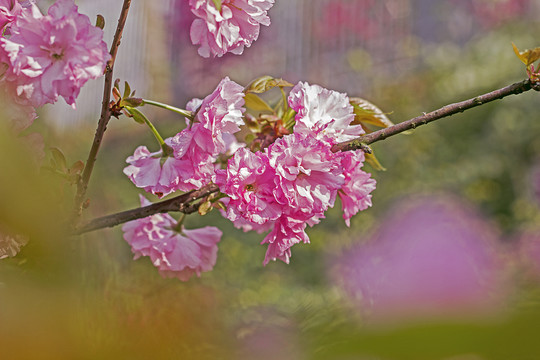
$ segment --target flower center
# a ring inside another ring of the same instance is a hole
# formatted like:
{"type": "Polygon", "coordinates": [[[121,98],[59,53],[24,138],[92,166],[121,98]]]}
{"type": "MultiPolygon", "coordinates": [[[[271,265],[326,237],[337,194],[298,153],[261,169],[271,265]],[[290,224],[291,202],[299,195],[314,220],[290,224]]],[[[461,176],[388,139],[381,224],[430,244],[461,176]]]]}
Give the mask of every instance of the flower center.
{"type": "Polygon", "coordinates": [[[42,47],[42,50],[48,52],[53,61],[60,60],[64,58],[64,50],[62,47],[53,45],[51,47],[47,48],[42,47]]]}

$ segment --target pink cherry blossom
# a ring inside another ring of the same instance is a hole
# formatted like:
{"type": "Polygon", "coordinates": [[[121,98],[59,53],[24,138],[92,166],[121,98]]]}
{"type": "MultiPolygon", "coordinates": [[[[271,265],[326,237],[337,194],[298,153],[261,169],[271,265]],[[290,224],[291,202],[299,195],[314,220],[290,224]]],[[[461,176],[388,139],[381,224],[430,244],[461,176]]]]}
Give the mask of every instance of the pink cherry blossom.
{"type": "MultiPolygon", "coordinates": [[[[127,157],[126,162],[130,164],[123,171],[137,187],[141,188],[160,197],[166,196],[174,191],[179,189],[181,176],[185,166],[188,165],[186,161],[179,160],[170,155],[163,155],[163,150],[152,153],[148,150],[146,146],[139,146],[135,151],[133,156],[127,157]]],[[[164,141],[170,146],[171,138],[164,141]]]]}
{"type": "Polygon", "coordinates": [[[175,158],[184,162],[183,169],[180,175],[180,184],[177,188],[184,191],[199,188],[212,181],[215,174],[215,168],[214,164],[219,154],[224,154],[231,149],[227,142],[231,143],[230,139],[226,140],[223,135],[227,134],[232,135],[240,130],[239,126],[243,125],[244,99],[243,87],[226,77],[218,84],[214,91],[203,100],[194,99],[188,104],[191,111],[197,111],[194,124],[179,133],[171,139],[171,145],[175,158]]]}
{"type": "Polygon", "coordinates": [[[221,0],[221,10],[217,9],[213,0],[189,0],[191,10],[198,18],[193,21],[190,31],[191,42],[199,46],[198,53],[204,57],[216,56],[220,57],[229,52],[239,55],[243,53],[244,47],[249,47],[258,37],[261,24],[266,26],[270,25],[270,19],[267,15],[267,11],[273,6],[275,0],[221,0]]]}
{"type": "Polygon", "coordinates": [[[307,134],[315,134],[319,139],[323,139],[331,144],[348,141],[354,139],[365,132],[360,125],[349,126],[354,119],[353,107],[350,103],[347,95],[323,88],[318,85],[311,85],[300,81],[291,91],[288,98],[288,103],[297,113],[295,118],[296,124],[293,132],[307,134]]]}
{"type": "MultiPolygon", "coordinates": [[[[165,277],[175,277],[185,282],[194,274],[200,276],[201,272],[211,271],[216,263],[218,249],[217,244],[221,239],[222,233],[218,228],[209,226],[199,229],[188,230],[183,228],[176,230],[177,223],[169,214],[156,214],[146,218],[135,220],[123,225],[124,238],[131,246],[136,259],[142,256],[149,256],[154,266],[158,268],[161,275],[165,277]]],[[[141,195],[141,206],[151,204],[141,195]]]]}
{"type": "Polygon", "coordinates": [[[370,193],[376,188],[376,181],[372,179],[370,174],[365,172],[361,169],[364,161],[364,155],[363,151],[349,151],[342,153],[342,157],[341,164],[345,178],[345,181],[338,193],[342,203],[343,217],[347,225],[350,226],[350,218],[359,212],[366,209],[372,205],[370,193]]]}
{"type": "Polygon", "coordinates": [[[0,105],[2,109],[2,115],[9,123],[9,127],[17,134],[29,127],[37,117],[35,110],[32,106],[21,104],[17,102],[17,98],[9,87],[5,82],[0,81],[0,105]]]}
{"type": "Polygon", "coordinates": [[[17,16],[21,13],[22,7],[17,0],[0,0],[0,30],[3,30],[6,26],[8,24],[14,21],[17,16]]]}
{"type": "Polygon", "coordinates": [[[488,314],[500,306],[506,292],[503,261],[499,251],[497,231],[473,210],[454,197],[437,195],[421,196],[417,194],[413,197],[404,199],[394,207],[392,212],[381,218],[381,226],[370,241],[362,241],[337,260],[336,265],[337,281],[342,284],[350,298],[372,322],[393,322],[400,323],[406,320],[420,320],[488,314]]]}
{"type": "Polygon", "coordinates": [[[220,191],[228,195],[229,199],[227,205],[226,217],[231,221],[235,222],[242,219],[255,224],[262,225],[270,221],[276,220],[281,214],[282,205],[277,203],[274,196],[276,174],[274,169],[270,165],[267,156],[259,152],[255,153],[243,148],[237,151],[234,156],[230,159],[226,170],[217,170],[217,174],[215,183],[220,187],[220,191]]]}
{"type": "Polygon", "coordinates": [[[194,136],[200,131],[206,132],[198,122],[190,128],[183,130],[172,138],[170,144],[173,150],[173,154],[176,160],[181,162],[182,166],[181,171],[178,172],[179,181],[177,189],[183,191],[188,191],[199,188],[209,183],[215,175],[215,166],[216,156],[204,150],[211,148],[210,145],[204,149],[199,146],[194,136]]]}
{"type": "Polygon", "coordinates": [[[11,25],[11,37],[0,39],[0,45],[8,55],[8,69],[4,76],[6,81],[10,82],[20,101],[35,107],[56,102],[59,96],[63,97],[67,103],[73,106],[81,88],[88,80],[100,77],[103,73],[106,63],[110,57],[106,45],[103,41],[103,31],[92,25],[88,17],[79,13],[77,7],[72,0],[58,0],[49,9],[47,15],[42,15],[36,5],[32,3],[29,8],[24,10],[11,25]]]}
{"type": "Polygon", "coordinates": [[[315,223],[318,218],[323,217],[324,212],[334,204],[338,190],[344,182],[339,155],[332,152],[327,144],[312,137],[296,133],[292,133],[277,140],[266,149],[269,158],[269,162],[279,176],[275,193],[277,202],[288,208],[288,212],[299,218],[315,223]]]}
{"type": "Polygon", "coordinates": [[[305,232],[305,229],[307,224],[305,221],[286,216],[281,216],[274,224],[271,231],[264,239],[261,244],[268,244],[268,246],[263,265],[267,265],[270,260],[274,261],[278,259],[288,264],[291,256],[291,247],[296,244],[303,242],[304,243],[309,243],[309,238],[305,232]]]}
{"type": "Polygon", "coordinates": [[[241,130],[239,126],[244,125],[243,117],[244,107],[244,96],[243,87],[225,76],[211,94],[204,98],[198,109],[195,121],[201,125],[197,130],[193,129],[195,141],[201,149],[214,156],[226,152],[226,145],[222,135],[224,133],[233,134],[241,130]]]}

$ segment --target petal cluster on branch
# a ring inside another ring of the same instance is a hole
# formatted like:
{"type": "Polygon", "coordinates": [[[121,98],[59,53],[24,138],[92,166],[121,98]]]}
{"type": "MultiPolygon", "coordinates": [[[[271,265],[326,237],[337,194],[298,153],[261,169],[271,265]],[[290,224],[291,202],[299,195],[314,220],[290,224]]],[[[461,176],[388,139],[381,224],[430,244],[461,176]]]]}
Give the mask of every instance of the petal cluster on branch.
{"type": "Polygon", "coordinates": [[[245,47],[249,47],[258,38],[261,24],[266,26],[270,25],[270,19],[267,15],[267,11],[273,6],[275,0],[221,0],[221,9],[217,8],[216,1],[210,0],[189,0],[191,10],[197,17],[191,25],[190,36],[193,44],[200,45],[198,52],[202,57],[216,56],[220,57],[229,52],[236,54],[242,54],[245,47]]]}
{"type": "MultiPolygon", "coordinates": [[[[152,154],[143,145],[127,160],[130,165],[124,171],[137,186],[160,197],[177,190],[188,191],[199,188],[211,182],[218,186],[222,195],[218,196],[223,215],[244,231],[269,232],[261,242],[268,245],[263,265],[278,259],[288,263],[293,245],[310,241],[306,231],[307,226],[313,226],[325,217],[325,212],[334,205],[338,195],[341,199],[344,219],[348,227],[352,216],[371,205],[371,194],[376,184],[369,174],[363,171],[364,155],[361,150],[346,152],[332,152],[332,146],[340,142],[350,140],[364,133],[361,125],[351,125],[355,117],[348,95],[305,83],[298,83],[290,92],[287,104],[295,113],[293,132],[272,132],[274,139],[266,146],[255,152],[252,147],[238,142],[233,134],[239,132],[244,124],[244,88],[225,77],[214,92],[202,100],[194,99],[188,105],[189,111],[196,111],[196,115],[186,128],[173,137],[165,140],[166,148],[152,154]]],[[[124,226],[125,239],[133,245],[141,242],[145,244],[157,238],[156,216],[137,221],[147,225],[148,231],[135,233],[130,230],[139,225],[124,226]]],[[[251,114],[249,122],[258,121],[251,114]]]]}
{"type": "Polygon", "coordinates": [[[298,83],[289,94],[289,105],[297,112],[294,133],[279,138],[262,152],[251,153],[247,150],[237,151],[229,161],[226,169],[217,171],[216,183],[224,194],[229,196],[225,214],[239,229],[260,231],[272,229],[262,242],[269,245],[263,264],[279,259],[288,263],[293,245],[301,242],[308,243],[309,239],[305,231],[307,225],[313,226],[323,218],[326,210],[333,206],[338,194],[342,200],[344,218],[348,226],[353,215],[371,205],[371,193],[375,187],[375,181],[361,169],[364,159],[363,152],[334,153],[330,150],[332,145],[363,133],[361,126],[349,126],[354,119],[353,110],[346,95],[305,83],[298,83]]]}
{"type": "MultiPolygon", "coordinates": [[[[156,214],[149,217],[126,223],[123,227],[124,237],[131,247],[136,259],[142,256],[148,256],[154,265],[158,268],[161,275],[165,277],[175,277],[186,282],[193,274],[200,276],[201,272],[211,271],[216,263],[218,249],[217,244],[221,239],[222,233],[218,228],[209,226],[199,229],[187,230],[182,226],[178,229],[178,223],[168,214],[156,214]]],[[[151,204],[142,195],[140,198],[142,206],[151,204]]]]}
{"type": "Polygon", "coordinates": [[[194,124],[188,123],[188,127],[173,137],[165,140],[166,145],[170,151],[160,151],[152,153],[144,146],[138,147],[133,155],[126,160],[130,165],[125,168],[124,172],[136,186],[161,197],[169,194],[177,190],[188,191],[202,187],[212,181],[215,176],[215,163],[218,155],[226,153],[229,149],[230,144],[224,135],[230,135],[240,130],[239,126],[243,125],[244,99],[243,87],[226,77],[218,85],[214,92],[201,101],[196,99],[191,101],[192,110],[198,109],[194,124]]]}

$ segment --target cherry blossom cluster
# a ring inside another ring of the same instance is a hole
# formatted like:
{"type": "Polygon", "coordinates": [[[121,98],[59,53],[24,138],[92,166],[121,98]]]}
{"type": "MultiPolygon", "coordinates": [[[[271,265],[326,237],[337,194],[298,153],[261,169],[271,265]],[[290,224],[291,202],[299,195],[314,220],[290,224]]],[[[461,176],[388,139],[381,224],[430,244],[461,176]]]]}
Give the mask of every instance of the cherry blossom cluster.
{"type": "MultiPolygon", "coordinates": [[[[351,125],[355,117],[349,98],[344,94],[300,82],[290,91],[288,105],[295,114],[292,133],[276,137],[269,146],[256,151],[248,144],[237,141],[234,135],[244,127],[244,88],[225,77],[210,96],[202,100],[195,99],[188,104],[189,110],[197,111],[193,121],[188,120],[186,128],[173,137],[165,140],[161,150],[152,153],[144,146],[137,148],[134,155],[126,159],[130,165],[123,170],[135,185],[160,197],[177,190],[188,191],[212,183],[217,184],[222,195],[217,198],[226,209],[221,212],[237,227],[246,231],[269,232],[263,241],[268,247],[263,264],[278,259],[288,263],[291,256],[291,247],[296,244],[310,242],[305,228],[319,223],[329,208],[333,207],[338,196],[341,200],[344,219],[349,226],[351,216],[371,205],[371,193],[375,188],[375,181],[361,169],[365,160],[363,151],[334,152],[330,149],[335,144],[355,138],[364,133],[362,125],[351,125]],[[227,164],[221,167],[219,159],[228,158],[227,164]]],[[[136,236],[126,229],[165,227],[169,229],[174,226],[167,222],[156,221],[146,218],[125,226],[125,239],[130,243],[136,256],[140,255],[137,244],[158,241],[169,241],[169,236],[156,236],[148,230],[138,232],[136,236]]],[[[185,264],[176,264],[176,268],[185,269],[185,264]]]]}
{"type": "Polygon", "coordinates": [[[270,19],[267,15],[267,11],[273,6],[275,0],[188,0],[192,11],[197,17],[191,25],[190,36],[193,44],[200,45],[198,52],[202,57],[216,56],[220,57],[229,52],[236,54],[242,54],[245,47],[249,47],[258,38],[261,24],[266,26],[270,25],[270,19]]]}
{"type": "MultiPolygon", "coordinates": [[[[175,277],[186,282],[194,274],[200,276],[200,272],[211,271],[216,262],[218,249],[217,244],[221,240],[222,233],[218,228],[209,226],[199,229],[187,230],[182,225],[178,226],[177,222],[168,214],[156,214],[149,217],[136,221],[126,223],[123,227],[124,237],[130,244],[136,259],[142,256],[148,256],[154,265],[158,268],[161,275],[165,277],[175,277]]],[[[151,203],[140,195],[141,207],[151,203]]]]}
{"type": "Polygon", "coordinates": [[[17,0],[0,0],[0,27],[3,34],[0,38],[0,63],[2,70],[0,77],[0,84],[3,97],[8,99],[14,109],[13,126],[18,132],[29,126],[35,118],[35,108],[57,101],[62,96],[68,104],[73,106],[82,86],[90,79],[94,79],[102,75],[110,56],[103,38],[103,30],[92,25],[88,17],[80,13],[73,0],[57,0],[44,16],[34,2],[29,2],[24,8],[17,0]]]}
{"type": "Polygon", "coordinates": [[[187,120],[187,127],[172,138],[165,139],[165,145],[157,152],[151,153],[146,146],[141,146],[136,149],[134,155],[126,160],[131,165],[125,168],[124,172],[136,186],[141,188],[160,197],[167,195],[177,190],[186,191],[197,189],[209,183],[215,174],[215,162],[219,154],[226,153],[228,149],[235,141],[233,134],[240,130],[240,126],[244,124],[242,115],[244,102],[243,87],[226,77],[222,80],[213,93],[203,100],[195,99],[188,104],[188,110],[198,111],[194,122],[187,120]]]}
{"type": "Polygon", "coordinates": [[[361,169],[364,159],[363,151],[332,153],[331,146],[349,140],[365,132],[360,125],[349,126],[354,119],[353,109],[346,95],[305,83],[298,83],[289,94],[289,105],[297,112],[294,133],[279,138],[265,150],[252,153],[245,149],[239,149],[229,161],[226,169],[216,171],[216,183],[224,194],[228,195],[226,216],[239,228],[261,232],[272,229],[261,243],[269,245],[263,264],[278,259],[288,263],[293,245],[301,242],[308,243],[309,239],[305,231],[307,225],[313,226],[323,218],[326,211],[333,206],[337,196],[341,197],[344,220],[350,225],[350,218],[359,211],[371,206],[371,192],[375,187],[375,181],[361,169]]]}

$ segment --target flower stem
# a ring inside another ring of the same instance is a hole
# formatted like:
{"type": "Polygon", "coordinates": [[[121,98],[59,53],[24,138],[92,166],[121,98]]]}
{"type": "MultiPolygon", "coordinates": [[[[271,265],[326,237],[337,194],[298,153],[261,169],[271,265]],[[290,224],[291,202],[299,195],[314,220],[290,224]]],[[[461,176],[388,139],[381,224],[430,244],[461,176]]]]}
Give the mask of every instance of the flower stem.
{"type": "Polygon", "coordinates": [[[183,213],[177,223],[172,229],[173,230],[179,233],[182,231],[183,223],[186,217],[186,215],[187,214],[183,213]]]}
{"type": "Polygon", "coordinates": [[[188,118],[191,120],[195,119],[194,118],[194,116],[193,112],[175,107],[173,106],[150,100],[144,99],[143,100],[143,104],[146,104],[151,105],[169,110],[175,112],[188,118]]]}
{"type": "Polygon", "coordinates": [[[165,151],[165,147],[167,147],[164,140],[156,128],[146,116],[141,112],[140,113],[145,123],[150,129],[154,136],[158,142],[161,148],[163,148],[165,151]]]}

